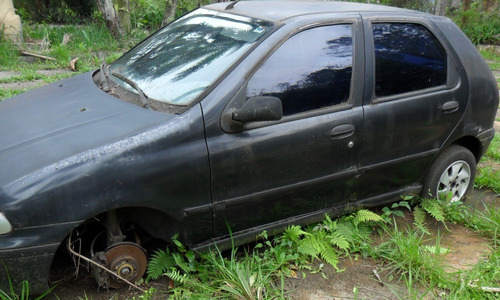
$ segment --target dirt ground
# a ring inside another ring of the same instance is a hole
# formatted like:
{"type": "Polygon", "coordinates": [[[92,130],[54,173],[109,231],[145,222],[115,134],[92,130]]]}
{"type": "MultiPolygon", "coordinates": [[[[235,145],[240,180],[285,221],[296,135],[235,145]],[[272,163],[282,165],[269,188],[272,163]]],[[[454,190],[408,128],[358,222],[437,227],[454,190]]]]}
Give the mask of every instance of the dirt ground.
{"type": "MultiPolygon", "coordinates": [[[[290,299],[305,300],[321,300],[354,299],[355,295],[353,291],[356,287],[359,299],[398,299],[397,294],[403,294],[406,289],[404,283],[388,279],[390,278],[381,262],[357,257],[350,257],[342,259],[338,267],[343,272],[336,272],[334,268],[328,265],[322,267],[323,273],[314,274],[307,272],[304,278],[299,271],[297,278],[290,278],[286,280],[285,285],[290,299]],[[380,275],[382,282],[378,281],[375,275],[374,270],[380,275]]],[[[485,257],[488,253],[487,241],[462,226],[450,224],[447,231],[441,224],[437,223],[431,225],[431,230],[435,235],[439,232],[441,236],[441,245],[451,250],[445,257],[445,261],[450,271],[469,268],[485,257]]],[[[77,279],[74,275],[74,269],[70,264],[61,272],[66,272],[67,276],[46,299],[91,299],[95,300],[114,299],[129,299],[140,296],[139,292],[125,288],[118,290],[106,290],[98,289],[95,281],[86,270],[81,270],[77,279]]],[[[481,190],[473,190],[467,203],[479,209],[484,207],[484,203],[500,207],[500,200],[493,192],[481,190]]],[[[18,82],[0,83],[0,89],[23,89],[39,86],[45,83],[41,80],[27,82],[18,82]]],[[[160,291],[167,291],[169,281],[165,278],[158,281],[149,283],[148,287],[155,287],[160,291]]],[[[38,73],[45,75],[66,74],[72,72],[67,70],[42,70],[38,73]]],[[[0,72],[0,80],[20,75],[19,73],[10,72],[0,72]]],[[[500,133],[500,122],[495,122],[495,129],[500,133]]],[[[165,294],[158,293],[158,299],[166,298],[165,294]]],[[[500,110],[496,117],[500,120],[500,110]]],[[[411,217],[407,216],[409,223],[411,217]]],[[[496,75],[500,77],[500,71],[496,75]]]]}

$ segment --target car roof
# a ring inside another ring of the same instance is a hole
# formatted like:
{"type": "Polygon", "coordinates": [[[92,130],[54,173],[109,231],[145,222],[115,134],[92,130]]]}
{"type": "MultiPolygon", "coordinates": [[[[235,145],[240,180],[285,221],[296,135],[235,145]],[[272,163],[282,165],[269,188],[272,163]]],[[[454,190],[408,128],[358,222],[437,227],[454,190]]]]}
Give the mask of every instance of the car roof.
{"type": "Polygon", "coordinates": [[[422,13],[405,9],[398,8],[381,5],[368,4],[348,2],[330,1],[312,1],[302,0],[280,1],[245,1],[231,2],[223,2],[206,6],[206,8],[229,13],[282,22],[295,17],[315,14],[336,13],[382,12],[388,12],[422,14],[422,13]]]}

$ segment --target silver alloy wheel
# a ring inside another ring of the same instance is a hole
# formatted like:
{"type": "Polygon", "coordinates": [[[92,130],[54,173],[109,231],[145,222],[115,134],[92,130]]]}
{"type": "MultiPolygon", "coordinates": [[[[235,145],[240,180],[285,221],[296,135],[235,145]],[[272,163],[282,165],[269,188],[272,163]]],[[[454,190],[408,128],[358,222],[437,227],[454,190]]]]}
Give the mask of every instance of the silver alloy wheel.
{"type": "Polygon", "coordinates": [[[439,181],[437,188],[437,194],[439,198],[449,197],[451,195],[451,202],[455,202],[461,200],[463,196],[466,192],[468,188],[471,178],[471,172],[470,167],[468,163],[462,160],[456,161],[449,165],[442,174],[439,181]]]}

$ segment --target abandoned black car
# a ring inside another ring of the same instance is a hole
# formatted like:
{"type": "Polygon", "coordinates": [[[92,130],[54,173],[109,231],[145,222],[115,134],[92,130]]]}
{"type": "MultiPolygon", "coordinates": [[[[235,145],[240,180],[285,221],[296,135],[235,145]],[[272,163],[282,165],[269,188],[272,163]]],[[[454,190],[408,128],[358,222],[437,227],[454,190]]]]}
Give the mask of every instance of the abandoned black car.
{"type": "MultiPolygon", "coordinates": [[[[15,284],[27,278],[33,291],[41,292],[48,287],[48,277],[57,249],[66,249],[69,237],[82,239],[93,248],[86,253],[93,260],[133,281],[143,276],[147,257],[142,246],[143,237],[167,240],[175,234],[193,249],[201,250],[215,243],[222,246],[230,240],[228,226],[239,244],[253,239],[264,230],[277,231],[290,224],[305,224],[324,218],[325,213],[340,215],[347,208],[378,205],[398,199],[402,193],[452,197],[452,201],[461,200],[472,186],[476,165],[494,136],[493,123],[498,101],[498,87],[488,67],[469,40],[449,19],[396,8],[352,3],[299,1],[287,2],[243,1],[210,5],[194,11],[158,31],[110,65],[20,95],[0,103],[0,261],[6,265],[15,284]],[[83,227],[102,226],[101,233],[88,237],[80,236],[83,227]]],[[[113,278],[100,284],[114,287],[121,283],[113,278]]],[[[1,273],[0,288],[6,288],[9,278],[1,273]]]]}

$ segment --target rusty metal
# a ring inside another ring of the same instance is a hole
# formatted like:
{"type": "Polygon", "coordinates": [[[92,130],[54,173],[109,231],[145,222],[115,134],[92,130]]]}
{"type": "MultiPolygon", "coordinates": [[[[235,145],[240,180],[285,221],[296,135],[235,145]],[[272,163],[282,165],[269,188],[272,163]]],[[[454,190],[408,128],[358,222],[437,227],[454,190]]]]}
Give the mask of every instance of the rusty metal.
{"type": "MultiPolygon", "coordinates": [[[[107,249],[105,255],[107,263],[106,267],[111,270],[115,274],[117,274],[131,282],[135,282],[143,276],[146,270],[147,264],[147,259],[145,251],[137,244],[128,242],[124,242],[114,245],[107,249]]],[[[109,286],[112,288],[119,288],[126,283],[114,276],[110,276],[109,281],[109,286]]]]}
{"type": "MultiPolygon", "coordinates": [[[[110,270],[104,266],[101,265],[97,262],[84,256],[77,252],[73,249],[72,238],[72,233],[71,233],[68,239],[67,248],[70,253],[74,256],[87,262],[101,269],[105,272],[112,274],[115,276],[120,276],[110,270]]],[[[121,279],[127,284],[131,286],[132,287],[137,289],[143,293],[146,291],[142,289],[133,283],[122,277],[121,279]]]]}

